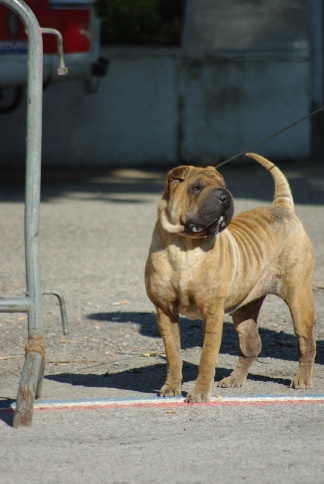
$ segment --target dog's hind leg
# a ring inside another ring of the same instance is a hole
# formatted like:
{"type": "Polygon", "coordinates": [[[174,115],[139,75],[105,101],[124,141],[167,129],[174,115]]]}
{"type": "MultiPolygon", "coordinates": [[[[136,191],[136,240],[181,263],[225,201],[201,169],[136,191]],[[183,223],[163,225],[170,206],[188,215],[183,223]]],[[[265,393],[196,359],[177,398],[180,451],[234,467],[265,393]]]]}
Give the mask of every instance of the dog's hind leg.
{"type": "Polygon", "coordinates": [[[296,389],[306,389],[312,387],[312,377],[315,357],[316,355],[316,345],[313,333],[314,319],[314,311],[312,290],[311,283],[305,285],[301,285],[292,292],[293,296],[285,300],[290,310],[294,326],[294,330],[298,341],[299,359],[299,368],[296,375],[293,379],[290,386],[296,389]]]}
{"type": "Polygon", "coordinates": [[[167,377],[165,383],[159,392],[159,395],[164,397],[177,396],[181,396],[182,374],[182,363],[180,355],[180,322],[178,316],[170,317],[161,310],[162,309],[157,308],[157,314],[158,326],[165,346],[167,362],[167,377]]]}
{"type": "Polygon", "coordinates": [[[239,339],[241,353],[237,365],[230,375],[219,382],[217,386],[224,387],[241,387],[245,383],[250,367],[261,351],[262,345],[257,326],[257,319],[264,297],[253,301],[233,313],[233,320],[239,339]]]}

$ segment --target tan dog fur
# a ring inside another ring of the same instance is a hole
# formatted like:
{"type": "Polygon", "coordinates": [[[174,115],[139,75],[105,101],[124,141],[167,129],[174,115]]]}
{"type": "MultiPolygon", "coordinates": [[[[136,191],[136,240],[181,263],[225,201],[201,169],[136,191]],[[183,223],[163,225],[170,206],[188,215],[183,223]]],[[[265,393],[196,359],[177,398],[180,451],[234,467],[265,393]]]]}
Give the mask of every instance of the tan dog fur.
{"type": "Polygon", "coordinates": [[[180,356],[180,314],[192,319],[203,319],[204,337],[198,376],[193,391],[187,395],[187,402],[205,402],[210,400],[216,364],[222,337],[224,313],[231,312],[240,343],[241,355],[237,364],[230,376],[218,383],[223,387],[241,387],[246,380],[250,366],[261,351],[261,342],[257,327],[257,319],[263,300],[267,294],[277,295],[285,301],[290,309],[299,350],[299,368],[290,386],[297,389],[311,387],[313,367],[316,349],[313,333],[314,315],[312,288],[314,262],[312,245],[301,223],[294,213],[294,205],[288,182],[280,170],[271,162],[256,154],[247,154],[272,173],[275,184],[275,193],[272,205],[247,211],[235,217],[225,229],[216,236],[197,237],[193,234],[187,236],[184,226],[184,220],[199,201],[193,201],[188,188],[198,176],[214,186],[225,187],[223,177],[212,166],[204,169],[187,166],[178,167],[169,173],[161,202],[145,271],[147,294],[156,307],[158,324],[165,346],[167,361],[167,378],[160,391],[160,396],[172,396],[181,395],[182,374],[182,362],[180,356]]]}

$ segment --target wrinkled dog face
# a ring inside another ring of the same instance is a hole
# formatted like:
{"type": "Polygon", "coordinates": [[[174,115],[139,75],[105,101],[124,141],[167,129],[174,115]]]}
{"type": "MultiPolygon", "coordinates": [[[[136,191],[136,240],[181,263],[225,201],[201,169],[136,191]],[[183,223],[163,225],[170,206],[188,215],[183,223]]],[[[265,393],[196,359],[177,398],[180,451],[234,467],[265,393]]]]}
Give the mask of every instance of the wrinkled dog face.
{"type": "Polygon", "coordinates": [[[177,233],[183,236],[195,238],[201,238],[211,236],[216,236],[227,227],[233,217],[234,209],[234,205],[232,195],[225,187],[224,179],[214,167],[198,168],[191,166],[180,166],[169,172],[162,200],[160,206],[160,218],[162,225],[168,232],[177,233]]]}

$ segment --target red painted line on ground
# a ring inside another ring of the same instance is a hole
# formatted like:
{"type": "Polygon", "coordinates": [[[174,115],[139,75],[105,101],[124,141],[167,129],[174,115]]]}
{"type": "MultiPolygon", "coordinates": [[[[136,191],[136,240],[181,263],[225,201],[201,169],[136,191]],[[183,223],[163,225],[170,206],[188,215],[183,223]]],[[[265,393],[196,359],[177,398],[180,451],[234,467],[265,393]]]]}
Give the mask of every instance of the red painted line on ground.
{"type": "Polygon", "coordinates": [[[324,399],[318,399],[314,400],[306,399],[282,400],[250,400],[252,401],[244,400],[240,401],[236,400],[234,401],[224,400],[220,400],[203,403],[172,402],[150,403],[138,402],[102,404],[98,405],[94,404],[78,405],[71,405],[49,406],[35,407],[33,411],[64,410],[98,410],[102,409],[105,410],[125,408],[170,408],[181,407],[186,408],[193,407],[218,407],[216,406],[224,407],[251,406],[290,405],[324,404],[324,399]]]}

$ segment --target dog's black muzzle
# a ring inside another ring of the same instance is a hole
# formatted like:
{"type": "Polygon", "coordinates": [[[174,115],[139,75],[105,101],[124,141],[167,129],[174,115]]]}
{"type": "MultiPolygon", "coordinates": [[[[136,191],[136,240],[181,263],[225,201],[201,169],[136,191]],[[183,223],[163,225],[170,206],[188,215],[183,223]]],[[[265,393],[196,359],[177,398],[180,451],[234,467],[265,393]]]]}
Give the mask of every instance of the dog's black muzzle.
{"type": "Polygon", "coordinates": [[[191,214],[186,222],[186,228],[198,236],[217,235],[229,225],[234,213],[234,202],[231,194],[226,188],[213,188],[207,189],[205,188],[200,194],[197,201],[197,213],[191,214]]]}

